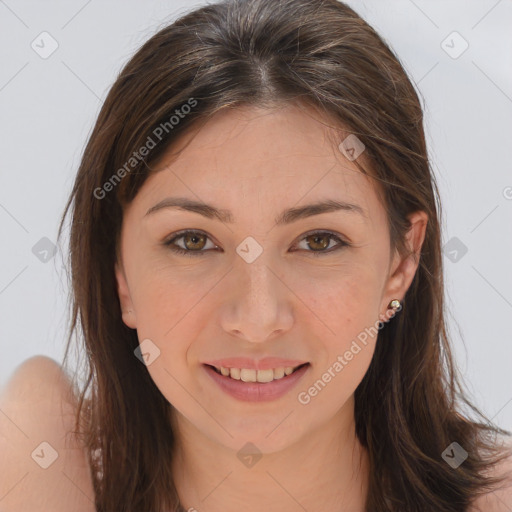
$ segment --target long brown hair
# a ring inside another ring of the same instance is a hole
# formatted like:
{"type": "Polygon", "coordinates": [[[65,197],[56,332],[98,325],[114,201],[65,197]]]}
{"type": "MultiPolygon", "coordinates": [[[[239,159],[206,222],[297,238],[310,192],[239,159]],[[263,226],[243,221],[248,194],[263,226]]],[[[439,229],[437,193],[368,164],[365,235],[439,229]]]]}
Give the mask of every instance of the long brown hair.
{"type": "Polygon", "coordinates": [[[169,420],[170,406],[133,352],[138,346],[137,333],[123,324],[114,272],[124,206],[132,200],[158,160],[187,128],[199,125],[222,108],[236,108],[243,105],[268,106],[279,103],[306,104],[332,119],[335,125],[346,128],[364,143],[369,164],[359,169],[380,183],[392,245],[405,254],[404,236],[409,226],[406,215],[419,209],[429,216],[418,269],[403,302],[403,310],[380,330],[372,363],[355,392],[356,435],[369,453],[370,477],[366,511],[464,512],[477,496],[491,490],[503,480],[489,476],[491,469],[507,455],[497,448],[497,434],[511,434],[495,426],[468,400],[453,359],[445,323],[439,194],[427,155],[422,110],[418,96],[400,62],[380,36],[348,6],[335,0],[229,0],[192,11],[158,32],[140,48],[122,70],[110,90],[83,153],[76,180],[60,224],[59,238],[71,207],[70,252],[72,303],[70,332],[64,363],[68,361],[74,331],[85,355],[86,383],[81,386],[77,425],[90,456],[98,512],[178,510],[179,502],[170,469],[175,440],[169,420]],[[466,460],[454,469],[441,455],[455,441],[469,454],[466,460]],[[470,420],[462,414],[461,405],[469,406],[483,421],[470,420]],[[155,144],[143,159],[138,152],[151,138],[155,144]],[[177,109],[187,114],[172,122],[177,109]]]}

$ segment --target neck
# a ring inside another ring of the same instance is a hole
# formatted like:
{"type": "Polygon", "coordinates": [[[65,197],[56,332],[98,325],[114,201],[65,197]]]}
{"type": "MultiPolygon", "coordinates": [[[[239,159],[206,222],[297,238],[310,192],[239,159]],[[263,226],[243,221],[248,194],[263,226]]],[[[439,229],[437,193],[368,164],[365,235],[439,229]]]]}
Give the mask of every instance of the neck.
{"type": "Polygon", "coordinates": [[[279,512],[293,508],[316,512],[328,510],[335,512],[364,512],[369,470],[367,452],[360,444],[355,433],[352,397],[329,422],[309,431],[297,442],[275,452],[266,453],[253,465],[244,465],[237,455],[237,451],[216,442],[199,431],[185,418],[175,410],[173,421],[176,430],[176,451],[172,461],[174,482],[183,507],[187,510],[200,510],[204,512],[218,512],[228,510],[279,512]]]}

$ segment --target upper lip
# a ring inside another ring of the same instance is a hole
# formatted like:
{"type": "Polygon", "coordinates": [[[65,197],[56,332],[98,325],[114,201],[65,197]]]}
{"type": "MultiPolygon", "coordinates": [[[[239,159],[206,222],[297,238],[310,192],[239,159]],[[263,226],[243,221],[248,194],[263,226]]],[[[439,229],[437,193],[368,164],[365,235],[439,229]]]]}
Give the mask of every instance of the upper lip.
{"type": "Polygon", "coordinates": [[[216,367],[249,369],[262,370],[272,369],[282,367],[296,367],[306,363],[308,361],[303,361],[291,359],[286,359],[275,357],[267,357],[259,360],[255,360],[247,357],[232,357],[222,359],[206,361],[203,363],[216,367]]]}

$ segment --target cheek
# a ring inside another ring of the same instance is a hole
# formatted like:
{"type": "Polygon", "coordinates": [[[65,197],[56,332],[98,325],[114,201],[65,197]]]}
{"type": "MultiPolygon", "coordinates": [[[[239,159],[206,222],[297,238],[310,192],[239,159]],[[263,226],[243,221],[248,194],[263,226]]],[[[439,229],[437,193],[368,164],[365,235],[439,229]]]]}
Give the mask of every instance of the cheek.
{"type": "MultiPolygon", "coordinates": [[[[153,381],[167,401],[181,409],[182,405],[188,401],[181,385],[190,390],[189,374],[187,356],[191,340],[197,337],[197,333],[187,330],[191,327],[190,319],[194,314],[194,307],[198,302],[199,296],[195,299],[197,292],[192,292],[184,286],[184,282],[180,282],[164,270],[160,271],[156,269],[145,277],[138,288],[135,307],[137,314],[137,333],[141,346],[147,339],[152,340],[150,346],[159,355],[146,367],[153,381]]],[[[189,289],[195,289],[191,284],[189,289]]]]}
{"type": "Polygon", "coordinates": [[[306,394],[305,401],[314,399],[317,405],[323,404],[334,412],[339,407],[349,398],[364,377],[373,356],[378,333],[380,294],[381,283],[378,279],[378,273],[369,271],[367,266],[351,266],[351,271],[338,274],[333,273],[327,280],[304,283],[300,296],[305,297],[304,301],[310,313],[308,323],[314,323],[318,328],[310,327],[309,331],[318,341],[318,360],[307,389],[302,389],[306,394]]]}
{"type": "Polygon", "coordinates": [[[341,349],[362,331],[374,325],[379,318],[380,296],[380,291],[382,287],[378,272],[372,271],[372,266],[361,263],[347,266],[341,270],[331,270],[323,275],[316,275],[314,279],[302,279],[297,282],[297,292],[310,312],[312,318],[316,318],[322,329],[322,333],[330,346],[341,349]]]}
{"type": "Polygon", "coordinates": [[[179,272],[167,265],[162,267],[156,266],[150,268],[146,267],[137,277],[137,284],[133,299],[137,318],[137,329],[140,335],[152,336],[162,340],[172,337],[173,330],[178,330],[182,321],[186,322],[189,315],[194,315],[194,311],[201,303],[206,293],[211,286],[210,279],[198,279],[192,271],[188,273],[186,268],[180,268],[179,272]]]}
{"type": "Polygon", "coordinates": [[[179,404],[183,399],[183,391],[180,384],[190,389],[191,385],[190,362],[194,358],[191,354],[194,340],[200,339],[206,317],[205,309],[214,299],[215,294],[210,291],[218,278],[214,276],[198,278],[191,268],[189,273],[181,267],[179,272],[167,265],[163,266],[156,265],[145,267],[139,274],[134,298],[139,342],[148,339],[156,346],[155,350],[159,356],[147,368],[153,380],[162,393],[170,402],[179,404]]]}

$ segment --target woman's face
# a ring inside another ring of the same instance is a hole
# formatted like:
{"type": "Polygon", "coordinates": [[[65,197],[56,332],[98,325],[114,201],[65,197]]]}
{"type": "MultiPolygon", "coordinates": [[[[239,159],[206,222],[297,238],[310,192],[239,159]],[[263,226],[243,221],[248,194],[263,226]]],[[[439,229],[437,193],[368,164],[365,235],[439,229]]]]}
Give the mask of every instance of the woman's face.
{"type": "MultiPolygon", "coordinates": [[[[378,323],[385,316],[390,299],[403,299],[417,266],[412,259],[391,258],[386,213],[371,183],[327,137],[328,128],[292,106],[276,110],[249,108],[220,112],[199,131],[183,136],[176,149],[191,141],[177,159],[169,153],[157,172],[149,177],[124,213],[121,241],[121,260],[116,267],[124,323],[137,331],[149,373],[163,395],[187,421],[208,438],[237,450],[250,440],[264,453],[288,446],[325,424],[352,413],[354,391],[364,376],[374,352],[378,323]],[[204,208],[204,214],[164,204],[178,198],[204,203],[220,212],[219,216],[204,208]],[[353,208],[322,210],[304,206],[327,201],[352,204],[353,208]],[[219,361],[234,369],[225,377],[204,364],[219,361]],[[279,367],[295,366],[308,363],[303,369],[281,379],[279,367]],[[259,364],[263,358],[277,358],[289,361],[269,361],[267,365],[259,364]],[[275,379],[271,382],[244,382],[259,376],[263,380],[275,379]],[[238,380],[236,367],[246,369],[238,380]],[[182,248],[187,254],[174,253],[173,248],[182,248]]],[[[413,216],[412,242],[417,251],[423,240],[426,215],[413,216]]],[[[357,160],[364,163],[364,151],[357,160]]]]}

